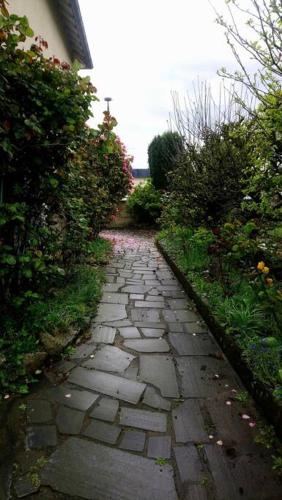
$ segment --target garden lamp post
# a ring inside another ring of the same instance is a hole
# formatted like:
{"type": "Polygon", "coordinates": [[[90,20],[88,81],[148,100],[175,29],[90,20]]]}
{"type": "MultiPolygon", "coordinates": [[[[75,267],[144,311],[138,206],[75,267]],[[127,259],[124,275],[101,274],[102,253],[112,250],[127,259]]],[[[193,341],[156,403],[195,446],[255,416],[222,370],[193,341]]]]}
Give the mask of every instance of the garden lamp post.
{"type": "Polygon", "coordinates": [[[109,104],[112,100],[112,98],[110,97],[105,97],[104,100],[105,101],[107,102],[107,112],[110,113],[110,104],[109,104]]]}

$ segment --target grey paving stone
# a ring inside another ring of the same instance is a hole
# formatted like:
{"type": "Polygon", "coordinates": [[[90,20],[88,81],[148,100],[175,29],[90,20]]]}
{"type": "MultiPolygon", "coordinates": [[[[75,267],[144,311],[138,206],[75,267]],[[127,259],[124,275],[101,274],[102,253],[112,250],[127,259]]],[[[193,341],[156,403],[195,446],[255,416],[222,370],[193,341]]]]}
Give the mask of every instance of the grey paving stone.
{"type": "Polygon", "coordinates": [[[156,279],[145,279],[145,285],[150,285],[154,287],[157,287],[159,283],[156,279]]]}
{"type": "Polygon", "coordinates": [[[145,391],[143,399],[143,403],[154,408],[169,411],[171,408],[171,403],[158,394],[155,388],[148,386],[145,391]]]}
{"type": "Polygon", "coordinates": [[[74,361],[62,360],[55,364],[54,367],[55,372],[64,374],[70,372],[72,368],[73,368],[77,365],[76,364],[74,361]]]}
{"type": "MultiPolygon", "coordinates": [[[[232,500],[238,500],[240,497],[238,483],[234,481],[234,477],[231,471],[231,468],[224,454],[224,450],[220,447],[215,445],[205,445],[205,453],[207,457],[209,465],[210,470],[214,480],[217,496],[217,498],[221,500],[225,499],[232,500]]],[[[251,495],[250,497],[246,496],[246,498],[256,498],[256,493],[255,496],[251,495]]],[[[261,498],[265,498],[262,495],[261,498]]]]}
{"type": "Polygon", "coordinates": [[[158,286],[158,290],[162,292],[165,291],[180,291],[181,289],[180,285],[178,283],[174,283],[169,285],[159,284],[158,286]]]}
{"type": "Polygon", "coordinates": [[[145,337],[158,338],[164,335],[165,331],[164,329],[148,328],[142,328],[141,330],[143,334],[145,337]]]}
{"type": "Polygon", "coordinates": [[[121,292],[127,293],[140,294],[144,294],[148,292],[152,287],[152,286],[137,284],[135,285],[130,285],[126,286],[121,289],[121,292]]]}
{"type": "Polygon", "coordinates": [[[118,277],[117,279],[114,275],[112,275],[106,274],[106,279],[107,283],[114,283],[116,282],[116,278],[117,280],[119,279],[118,277]]]}
{"type": "Polygon", "coordinates": [[[83,363],[83,366],[89,368],[112,372],[122,372],[126,370],[135,357],[117,347],[108,345],[103,347],[95,353],[94,357],[90,359],[83,363]]]}
{"type": "Polygon", "coordinates": [[[176,313],[174,311],[167,309],[166,309],[162,311],[162,315],[165,322],[166,321],[168,323],[172,323],[177,322],[177,320],[176,313]]]}
{"type": "Polygon", "coordinates": [[[184,500],[209,500],[209,493],[205,485],[201,484],[189,484],[187,488],[184,500]]]}
{"type": "Polygon", "coordinates": [[[184,324],[184,331],[189,334],[198,333],[204,333],[208,332],[208,328],[206,324],[202,321],[198,321],[196,322],[192,322],[184,324]]]}
{"type": "MultiPolygon", "coordinates": [[[[237,404],[233,404],[230,406],[226,406],[226,395],[224,392],[221,397],[219,396],[215,399],[209,399],[205,402],[205,406],[208,412],[214,427],[213,434],[219,436],[226,446],[233,446],[233,443],[236,443],[236,447],[240,447],[240,452],[248,453],[257,455],[256,445],[254,443],[252,438],[253,430],[247,425],[245,425],[245,421],[238,417],[238,408],[237,404]]],[[[249,409],[246,413],[251,413],[249,409]]],[[[230,392],[227,393],[229,397],[230,392]]]]}
{"type": "Polygon", "coordinates": [[[120,327],[131,326],[132,324],[132,322],[127,319],[119,321],[108,321],[104,322],[105,325],[118,328],[120,327]]]}
{"type": "Polygon", "coordinates": [[[201,317],[195,312],[191,310],[185,309],[182,310],[178,309],[180,310],[175,310],[175,314],[177,318],[178,321],[185,322],[195,322],[200,321],[201,317]]]}
{"type": "Polygon", "coordinates": [[[92,371],[79,367],[78,367],[70,374],[69,381],[81,386],[115,398],[120,399],[133,404],[137,404],[139,401],[145,389],[146,385],[142,383],[125,379],[121,377],[96,370],[92,371]]]}
{"type": "Polygon", "coordinates": [[[90,414],[91,417],[96,419],[103,420],[110,422],[114,422],[119,406],[119,402],[116,400],[111,399],[107,398],[101,398],[90,414]]]}
{"type": "Polygon", "coordinates": [[[120,270],[119,273],[120,276],[123,277],[127,278],[132,277],[133,274],[132,271],[128,270],[120,270]]]}
{"type": "Polygon", "coordinates": [[[136,301],[135,303],[135,307],[146,308],[163,308],[165,307],[164,302],[160,302],[159,300],[158,302],[146,300],[144,301],[136,301]]]}
{"type": "Polygon", "coordinates": [[[118,283],[106,283],[105,285],[104,283],[103,289],[102,287],[103,292],[107,293],[111,292],[118,292],[118,291],[122,285],[118,283]]]}
{"type": "Polygon", "coordinates": [[[120,427],[99,421],[93,419],[83,432],[82,434],[87,437],[101,441],[110,444],[115,444],[118,438],[121,431],[120,427]]]}
{"type": "Polygon", "coordinates": [[[155,436],[153,437],[149,437],[148,444],[148,449],[147,456],[149,457],[156,458],[160,458],[158,457],[169,459],[171,455],[171,437],[169,436],[155,436]]]}
{"type": "Polygon", "coordinates": [[[217,350],[217,345],[213,342],[211,337],[207,334],[203,334],[195,336],[184,333],[185,334],[177,333],[169,333],[169,340],[179,355],[209,355],[213,353],[217,350]]]}
{"type": "Polygon", "coordinates": [[[99,395],[83,390],[78,390],[74,386],[63,385],[49,389],[46,394],[54,400],[59,403],[69,407],[84,411],[88,410],[94,403],[98,399],[99,395]]]}
{"type": "Polygon", "coordinates": [[[160,295],[155,295],[157,296],[151,295],[153,296],[149,295],[146,298],[145,303],[149,301],[152,302],[159,302],[164,303],[164,298],[160,295]]]}
{"type": "Polygon", "coordinates": [[[27,421],[30,423],[44,423],[48,422],[52,420],[52,409],[51,405],[49,401],[41,400],[28,400],[27,403],[27,421]]]}
{"type": "Polygon", "coordinates": [[[208,439],[208,436],[206,431],[204,421],[201,412],[199,401],[192,399],[187,400],[172,411],[172,419],[175,435],[175,439],[177,443],[185,443],[190,442],[197,443],[209,440],[208,439]]]}
{"type": "Polygon", "coordinates": [[[70,359],[75,360],[80,359],[84,359],[91,355],[95,350],[96,348],[96,346],[92,344],[81,344],[75,348],[75,351],[71,354],[70,359]]]}
{"type": "Polygon", "coordinates": [[[179,394],[174,365],[172,358],[166,355],[140,355],[140,379],[153,385],[154,385],[160,389],[162,395],[166,397],[178,398],[179,394]]]}
{"type": "Polygon", "coordinates": [[[157,338],[159,339],[136,339],[128,340],[124,342],[124,346],[130,349],[132,349],[138,352],[169,352],[170,348],[170,347],[167,342],[163,339],[157,338]]]}
{"type": "Polygon", "coordinates": [[[82,439],[72,437],[53,453],[48,463],[44,468],[42,474],[42,484],[50,487],[55,491],[89,500],[97,499],[102,500],[116,499],[123,500],[158,500],[162,498],[168,500],[178,500],[173,479],[173,471],[171,465],[159,466],[150,459],[124,451],[115,449],[82,439]]]}
{"type": "Polygon", "coordinates": [[[144,300],[144,295],[142,294],[130,294],[130,299],[133,300],[144,300]]]}
{"type": "Polygon", "coordinates": [[[169,322],[167,328],[168,332],[175,332],[182,333],[184,330],[183,325],[181,323],[177,322],[169,322]]]}
{"type": "Polygon", "coordinates": [[[188,306],[188,300],[185,298],[181,298],[179,299],[169,299],[168,302],[169,305],[172,310],[176,310],[178,309],[185,310],[188,306]]]}
{"type": "Polygon", "coordinates": [[[121,408],[120,415],[120,424],[123,425],[134,427],[157,432],[166,432],[167,426],[167,415],[157,412],[128,408],[121,408]]]}
{"type": "Polygon", "coordinates": [[[106,304],[104,303],[99,305],[97,315],[95,319],[96,323],[101,323],[111,321],[115,321],[125,319],[127,316],[126,312],[125,305],[115,304],[106,304]]]}
{"type": "Polygon", "coordinates": [[[118,293],[108,292],[104,292],[101,301],[101,303],[120,304],[124,304],[124,305],[128,304],[128,294],[124,293],[118,293]]]}
{"type": "Polygon", "coordinates": [[[137,338],[141,337],[141,336],[137,328],[133,326],[129,326],[131,327],[127,327],[119,328],[119,334],[125,338],[137,338]]]}
{"type": "Polygon", "coordinates": [[[102,326],[100,325],[95,327],[92,333],[91,341],[96,343],[100,343],[113,344],[115,339],[116,332],[116,328],[111,327],[107,326],[102,326]]]}
{"type": "Polygon", "coordinates": [[[184,298],[185,296],[188,303],[188,300],[185,294],[184,290],[179,290],[180,289],[176,290],[163,290],[162,293],[163,297],[178,299],[184,298]]]}
{"type": "Polygon", "coordinates": [[[157,288],[154,288],[148,292],[149,296],[160,296],[162,295],[161,292],[159,292],[157,288]]]}
{"type": "Polygon", "coordinates": [[[136,357],[131,364],[124,372],[122,375],[122,376],[131,380],[137,380],[138,378],[139,365],[139,361],[137,357],[136,357]]]}
{"type": "MultiPolygon", "coordinates": [[[[124,285],[125,283],[125,279],[124,277],[120,277],[120,276],[116,278],[116,282],[120,284],[120,285],[124,285]]],[[[108,279],[107,280],[108,282],[108,279]]]]}
{"type": "Polygon", "coordinates": [[[163,330],[166,328],[166,324],[165,323],[160,321],[158,322],[140,321],[135,322],[135,324],[136,327],[144,328],[148,328],[159,329],[163,330]]]}
{"type": "Polygon", "coordinates": [[[230,366],[227,362],[206,356],[177,357],[176,359],[178,371],[181,378],[181,394],[185,397],[190,397],[203,398],[215,396],[224,390],[224,384],[226,383],[235,388],[239,388],[238,379],[230,366]]]}
{"type": "Polygon", "coordinates": [[[57,414],[56,421],[58,428],[59,432],[65,434],[73,434],[71,435],[79,434],[81,429],[84,418],[84,413],[79,411],[62,406],[60,407],[57,414]]]}
{"type": "Polygon", "coordinates": [[[160,312],[156,310],[150,309],[137,308],[137,309],[133,308],[131,311],[131,317],[134,323],[135,322],[159,322],[160,320],[160,312]]]}
{"type": "Polygon", "coordinates": [[[130,429],[125,431],[124,431],[121,442],[119,446],[119,448],[128,450],[133,451],[138,451],[140,452],[144,450],[146,435],[146,433],[142,431],[135,431],[130,429]]]}
{"type": "MultiPolygon", "coordinates": [[[[36,486],[33,484],[31,479],[29,475],[22,477],[17,480],[14,486],[17,497],[18,498],[22,498],[26,497],[35,493],[39,490],[40,486],[40,483],[36,486]]],[[[5,500],[4,498],[3,496],[3,500],[5,500]]]]}
{"type": "Polygon", "coordinates": [[[181,482],[183,483],[190,482],[199,482],[201,481],[204,470],[196,448],[194,445],[184,446],[174,447],[173,449],[181,482]]]}
{"type": "Polygon", "coordinates": [[[33,449],[39,449],[48,447],[52,447],[57,445],[57,433],[55,425],[38,425],[27,427],[27,447],[33,449]]]}

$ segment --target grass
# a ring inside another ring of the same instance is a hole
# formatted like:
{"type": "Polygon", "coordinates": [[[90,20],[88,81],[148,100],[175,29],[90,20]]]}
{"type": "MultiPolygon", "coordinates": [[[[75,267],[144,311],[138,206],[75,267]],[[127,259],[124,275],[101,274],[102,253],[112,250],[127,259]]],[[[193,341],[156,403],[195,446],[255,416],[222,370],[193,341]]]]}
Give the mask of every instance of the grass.
{"type": "Polygon", "coordinates": [[[101,295],[101,290],[104,279],[104,274],[100,266],[107,262],[111,249],[111,242],[98,238],[89,243],[86,263],[74,266],[68,278],[60,279],[49,292],[48,296],[35,302],[27,308],[22,323],[17,325],[14,319],[6,321],[5,333],[0,338],[0,402],[1,394],[20,393],[27,393],[29,389],[29,383],[35,381],[34,377],[26,372],[24,361],[27,353],[34,353],[45,350],[40,341],[40,334],[45,332],[55,337],[59,333],[67,332],[71,327],[82,328],[88,321],[90,316],[94,315],[101,295]]]}
{"type": "Polygon", "coordinates": [[[278,400],[282,400],[280,388],[281,382],[279,375],[282,347],[281,338],[275,330],[272,316],[258,299],[257,291],[253,286],[246,272],[242,271],[239,266],[233,268],[230,262],[224,261],[219,264],[215,261],[216,255],[209,251],[213,235],[209,234],[204,230],[194,231],[188,228],[175,228],[168,231],[161,231],[157,237],[166,251],[194,286],[197,292],[203,299],[207,300],[213,314],[225,329],[227,335],[232,335],[242,351],[243,356],[257,379],[269,386],[278,400]],[[272,344],[265,342],[271,338],[276,337],[276,343],[272,344]],[[218,268],[221,272],[215,273],[218,268]]]}
{"type": "Polygon", "coordinates": [[[45,332],[54,334],[57,331],[66,331],[72,326],[82,327],[89,314],[95,312],[95,306],[100,298],[101,284],[103,280],[103,274],[100,269],[89,265],[85,265],[77,267],[69,282],[62,288],[56,290],[48,300],[36,303],[31,306],[27,312],[27,319],[33,326],[34,333],[45,332]]]}

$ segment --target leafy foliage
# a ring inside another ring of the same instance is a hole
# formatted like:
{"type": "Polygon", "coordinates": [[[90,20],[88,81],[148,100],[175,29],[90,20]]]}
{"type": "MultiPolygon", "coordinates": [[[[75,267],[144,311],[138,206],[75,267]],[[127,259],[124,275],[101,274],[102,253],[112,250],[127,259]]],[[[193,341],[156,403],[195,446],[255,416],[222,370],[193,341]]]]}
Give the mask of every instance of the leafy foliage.
{"type": "MultiPolygon", "coordinates": [[[[127,155],[125,147],[113,130],[118,122],[106,112],[103,123],[94,131],[85,124],[92,114],[90,105],[96,100],[96,91],[89,79],[80,77],[76,66],[72,67],[54,57],[48,59],[44,57],[44,50],[49,44],[39,36],[27,51],[19,44],[34,35],[27,18],[9,14],[5,2],[1,2],[0,29],[0,227],[1,231],[0,248],[0,285],[1,341],[0,350],[4,352],[4,359],[10,359],[10,353],[14,354],[15,362],[8,362],[9,369],[16,364],[15,374],[23,374],[22,354],[40,349],[35,333],[36,327],[31,333],[25,314],[31,314],[47,304],[55,289],[63,282],[68,283],[76,268],[87,261],[90,251],[89,242],[93,242],[101,229],[131,185],[131,158],[127,155]]],[[[62,322],[65,316],[59,307],[62,322]]],[[[51,307],[56,310],[55,299],[51,307]]]]}
{"type": "Polygon", "coordinates": [[[150,179],[143,184],[139,184],[134,190],[128,199],[127,204],[129,210],[135,218],[137,222],[144,223],[156,223],[161,213],[162,201],[160,192],[155,189],[150,179]]]}

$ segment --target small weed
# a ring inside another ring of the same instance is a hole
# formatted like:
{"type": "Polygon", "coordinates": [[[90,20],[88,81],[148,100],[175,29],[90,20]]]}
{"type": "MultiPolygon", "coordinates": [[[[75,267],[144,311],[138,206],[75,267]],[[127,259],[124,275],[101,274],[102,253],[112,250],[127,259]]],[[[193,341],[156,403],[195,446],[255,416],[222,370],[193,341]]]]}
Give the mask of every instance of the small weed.
{"type": "Polygon", "coordinates": [[[273,470],[274,470],[280,475],[282,475],[282,455],[275,455],[277,456],[272,456],[273,462],[273,467],[272,465],[273,470]]]}
{"type": "Polygon", "coordinates": [[[162,457],[158,457],[155,461],[156,464],[159,465],[165,465],[169,462],[168,461],[167,459],[162,457]]]}
{"type": "Polygon", "coordinates": [[[22,403],[23,404],[19,405],[18,409],[22,411],[25,411],[27,406],[26,404],[22,403]]]}
{"type": "Polygon", "coordinates": [[[209,485],[210,480],[208,476],[206,475],[202,476],[202,477],[200,481],[200,483],[203,487],[207,488],[209,485]]]}
{"type": "Polygon", "coordinates": [[[257,433],[254,439],[254,441],[258,444],[260,444],[268,449],[270,449],[273,445],[275,441],[275,433],[273,427],[269,425],[260,422],[257,428],[257,433]]]}
{"type": "Polygon", "coordinates": [[[202,450],[204,448],[204,444],[200,443],[198,443],[195,445],[198,450],[202,450]]]}
{"type": "Polygon", "coordinates": [[[39,488],[40,484],[41,484],[39,474],[36,472],[32,472],[34,473],[31,473],[29,477],[30,477],[30,479],[31,483],[34,488],[39,488]]]}
{"type": "Polygon", "coordinates": [[[239,402],[245,407],[248,404],[249,400],[249,395],[247,391],[239,391],[239,392],[235,394],[234,399],[239,402]]]}

